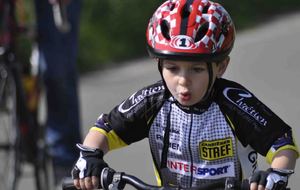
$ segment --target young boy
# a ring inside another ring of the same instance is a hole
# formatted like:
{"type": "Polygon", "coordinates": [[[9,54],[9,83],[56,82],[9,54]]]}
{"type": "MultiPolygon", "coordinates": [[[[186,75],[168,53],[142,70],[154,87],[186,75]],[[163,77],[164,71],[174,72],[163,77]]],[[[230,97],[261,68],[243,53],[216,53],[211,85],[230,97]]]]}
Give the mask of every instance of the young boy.
{"type": "Polygon", "coordinates": [[[281,189],[287,186],[288,178],[293,172],[298,155],[298,151],[293,139],[291,128],[285,123],[243,86],[237,83],[221,78],[229,63],[229,54],[234,44],[235,32],[233,23],[229,15],[221,5],[207,0],[168,0],[157,9],[149,23],[147,31],[147,44],[150,55],[156,59],[162,80],[138,91],[112,110],[109,114],[102,114],[87,135],[82,145],[77,145],[81,151],[80,156],[72,171],[75,187],[85,189],[93,189],[99,186],[99,177],[103,168],[107,166],[103,158],[104,154],[111,150],[125,146],[148,137],[154,163],[157,171],[158,184],[164,186],[179,186],[185,188],[196,187],[222,178],[231,177],[241,180],[245,178],[250,178],[251,190],[276,189],[281,189]],[[257,153],[265,156],[271,167],[266,171],[257,171],[257,153]]]}

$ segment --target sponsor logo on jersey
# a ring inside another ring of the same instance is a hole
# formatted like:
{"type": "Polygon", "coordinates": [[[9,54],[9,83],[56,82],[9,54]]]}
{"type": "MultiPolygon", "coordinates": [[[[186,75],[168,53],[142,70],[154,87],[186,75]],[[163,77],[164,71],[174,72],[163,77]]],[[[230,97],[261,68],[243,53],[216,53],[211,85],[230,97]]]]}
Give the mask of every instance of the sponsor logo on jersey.
{"type": "Polygon", "coordinates": [[[248,160],[250,161],[252,168],[252,173],[254,173],[257,168],[257,161],[258,157],[257,152],[253,151],[251,151],[248,155],[248,160]]]}
{"type": "Polygon", "coordinates": [[[234,167],[234,163],[232,162],[228,162],[220,164],[211,165],[199,164],[192,164],[188,162],[176,159],[168,159],[167,164],[167,166],[171,172],[173,172],[184,175],[188,176],[192,176],[190,175],[193,174],[193,177],[200,179],[216,179],[224,177],[233,177],[235,176],[234,167]]]}
{"type": "Polygon", "coordinates": [[[227,138],[225,139],[218,140],[212,141],[204,141],[199,143],[199,148],[200,158],[206,160],[215,160],[233,156],[233,145],[232,140],[231,138],[227,138]]]}
{"type": "Polygon", "coordinates": [[[130,96],[129,98],[119,105],[118,110],[119,112],[124,113],[128,112],[129,111],[141,102],[147,97],[151,96],[162,91],[164,88],[164,86],[156,86],[154,87],[153,87],[139,91],[130,96]]]}
{"type": "MultiPolygon", "coordinates": [[[[177,154],[180,155],[182,154],[182,142],[178,141],[177,141],[170,139],[169,145],[169,149],[168,149],[169,151],[177,154]]],[[[162,134],[158,133],[155,134],[156,142],[162,144],[163,144],[163,142],[164,138],[162,134]]]]}
{"type": "Polygon", "coordinates": [[[267,121],[259,112],[255,110],[255,108],[247,103],[247,99],[252,98],[253,96],[251,93],[243,89],[237,88],[227,87],[229,88],[224,89],[223,93],[226,98],[235,105],[237,106],[246,113],[253,118],[258,122],[264,126],[268,125],[267,124],[267,121]]]}

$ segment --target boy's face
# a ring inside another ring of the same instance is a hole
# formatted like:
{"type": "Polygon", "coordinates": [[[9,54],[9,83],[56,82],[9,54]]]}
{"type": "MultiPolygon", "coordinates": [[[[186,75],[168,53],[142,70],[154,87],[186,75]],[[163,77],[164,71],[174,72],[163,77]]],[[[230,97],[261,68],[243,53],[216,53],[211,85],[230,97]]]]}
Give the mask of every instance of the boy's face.
{"type": "MultiPolygon", "coordinates": [[[[206,62],[194,62],[184,61],[164,60],[162,64],[162,74],[168,88],[170,92],[177,101],[184,106],[190,106],[195,104],[201,101],[205,94],[208,88],[209,80],[209,76],[207,64],[206,62]]],[[[212,62],[213,72],[213,83],[216,77],[221,77],[224,72],[225,72],[229,59],[227,59],[222,62],[218,64],[212,62]]]]}

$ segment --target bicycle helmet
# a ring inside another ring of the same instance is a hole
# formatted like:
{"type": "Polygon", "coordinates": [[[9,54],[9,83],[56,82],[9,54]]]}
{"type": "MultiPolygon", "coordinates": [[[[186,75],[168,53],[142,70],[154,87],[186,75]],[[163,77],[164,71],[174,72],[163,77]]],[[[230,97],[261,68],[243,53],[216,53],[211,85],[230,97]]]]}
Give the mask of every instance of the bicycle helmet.
{"type": "Polygon", "coordinates": [[[206,0],[168,0],[159,7],[155,12],[149,22],[146,34],[147,40],[147,48],[151,57],[162,59],[170,59],[183,60],[198,61],[217,62],[222,60],[228,56],[234,44],[235,34],[235,28],[230,16],[224,8],[220,4],[206,0]]]}

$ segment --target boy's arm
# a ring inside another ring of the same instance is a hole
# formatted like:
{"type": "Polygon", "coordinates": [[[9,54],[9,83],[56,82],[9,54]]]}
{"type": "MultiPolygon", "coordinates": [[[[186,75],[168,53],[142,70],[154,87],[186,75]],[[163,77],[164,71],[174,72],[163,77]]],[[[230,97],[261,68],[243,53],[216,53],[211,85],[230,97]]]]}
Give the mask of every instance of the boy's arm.
{"type": "Polygon", "coordinates": [[[107,137],[103,134],[96,130],[89,130],[89,131],[84,140],[83,145],[88,147],[95,148],[102,150],[105,153],[107,153],[109,149],[107,137]]]}
{"type": "Polygon", "coordinates": [[[296,164],[296,160],[298,156],[298,155],[294,150],[290,150],[289,149],[285,150],[282,150],[280,151],[275,155],[271,164],[271,168],[286,169],[294,169],[296,164]]]}

